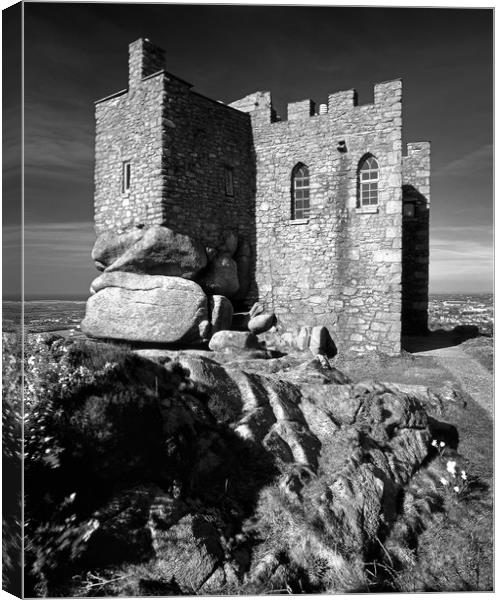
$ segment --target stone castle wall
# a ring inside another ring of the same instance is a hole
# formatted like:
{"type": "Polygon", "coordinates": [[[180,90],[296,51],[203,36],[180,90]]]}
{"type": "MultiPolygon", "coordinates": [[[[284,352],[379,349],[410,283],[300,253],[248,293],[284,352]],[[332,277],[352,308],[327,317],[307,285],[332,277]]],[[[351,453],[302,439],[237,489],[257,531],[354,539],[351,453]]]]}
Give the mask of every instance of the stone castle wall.
{"type": "Polygon", "coordinates": [[[154,76],[126,91],[97,103],[95,109],[96,119],[95,166],[95,225],[97,233],[110,229],[126,229],[135,225],[160,223],[163,216],[162,202],[163,190],[161,175],[163,148],[163,138],[161,125],[164,90],[162,77],[154,76]],[[123,166],[126,161],[131,162],[131,185],[128,193],[123,190],[123,166]]]}
{"type": "Polygon", "coordinates": [[[411,208],[404,210],[410,214],[403,217],[403,269],[402,312],[403,334],[418,334],[426,331],[428,324],[429,253],[429,219],[430,197],[430,142],[417,142],[407,144],[407,156],[403,156],[403,203],[411,208]]]}
{"type": "Polygon", "coordinates": [[[129,89],[96,103],[95,221],[97,233],[111,228],[124,229],[139,225],[164,224],[178,232],[194,236],[213,246],[220,244],[222,230],[235,230],[254,246],[254,220],[255,159],[253,155],[251,125],[248,115],[191,91],[191,85],[159,68],[163,60],[161,52],[147,41],[139,40],[130,45],[129,72],[129,89]],[[123,191],[123,164],[130,160],[131,177],[130,190],[123,191]],[[225,178],[228,168],[232,173],[233,195],[226,195],[225,178]]]}
{"type": "Polygon", "coordinates": [[[402,328],[408,332],[427,323],[428,255],[429,143],[408,144],[408,157],[402,157],[401,80],[376,84],[373,104],[358,106],[354,89],[332,94],[318,116],[310,99],[288,104],[288,121],[277,120],[269,92],[257,92],[227,106],[194,92],[190,84],[163,70],[163,52],[144,39],[130,45],[128,89],[96,103],[96,131],[95,212],[96,230],[125,229],[139,225],[160,224],[202,240],[206,245],[217,246],[224,231],[234,230],[251,245],[255,274],[245,303],[261,300],[288,327],[327,325],[340,349],[362,350],[377,349],[391,353],[400,351],[402,328]],[[311,210],[308,220],[291,220],[291,171],[299,162],[309,166],[311,210]],[[358,206],[358,165],[368,152],[379,162],[379,203],[377,207],[358,206]],[[129,191],[122,190],[123,162],[131,161],[131,183],[129,191]],[[403,201],[415,203],[415,216],[403,218],[403,201]],[[228,168],[233,178],[233,194],[228,196],[225,183],[228,168]]]}
{"type": "Polygon", "coordinates": [[[164,113],[164,142],[165,152],[163,166],[165,189],[163,202],[164,210],[164,224],[177,231],[197,237],[209,245],[217,245],[223,230],[233,230],[254,245],[254,220],[255,160],[253,153],[251,127],[248,115],[195,93],[176,81],[167,79],[165,84],[167,101],[164,113]],[[226,192],[226,171],[230,171],[232,178],[232,195],[226,192]]]}
{"type": "Polygon", "coordinates": [[[325,325],[330,329],[339,347],[357,349],[377,348],[389,352],[399,351],[401,331],[401,257],[402,235],[401,122],[401,82],[398,80],[376,85],[373,105],[357,106],[355,90],[330,95],[327,114],[311,116],[315,108],[310,101],[295,103],[288,108],[289,121],[273,121],[273,112],[269,95],[258,93],[231,105],[251,111],[257,167],[256,214],[256,288],[253,294],[275,311],[281,322],[288,326],[325,325]],[[357,206],[357,170],[359,162],[368,152],[376,157],[380,165],[379,204],[375,211],[357,206]],[[300,162],[308,166],[310,174],[311,213],[308,220],[291,221],[291,177],[294,166],[300,162]],[[341,142],[345,143],[346,152],[338,149],[341,142]]]}

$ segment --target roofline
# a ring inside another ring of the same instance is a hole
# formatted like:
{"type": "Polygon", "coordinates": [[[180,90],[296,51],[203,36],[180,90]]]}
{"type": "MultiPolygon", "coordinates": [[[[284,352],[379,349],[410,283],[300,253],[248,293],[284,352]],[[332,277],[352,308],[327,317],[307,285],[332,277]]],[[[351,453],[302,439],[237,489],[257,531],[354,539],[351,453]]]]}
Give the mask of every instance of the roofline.
{"type": "Polygon", "coordinates": [[[193,84],[164,69],[162,69],[158,71],[141,79],[141,81],[145,81],[155,77],[161,74],[163,74],[167,76],[183,83],[191,88],[193,87],[193,84]]]}
{"type": "Polygon", "coordinates": [[[247,113],[229,105],[221,101],[218,101],[205,95],[191,89],[191,93],[209,101],[218,105],[229,109],[238,113],[242,115],[247,115],[250,113],[247,113]]]}
{"type": "MultiPolygon", "coordinates": [[[[190,92],[208,101],[236,112],[242,115],[249,114],[222,102],[216,100],[191,89],[190,92]]],[[[145,81],[155,77],[161,74],[171,77],[187,85],[191,88],[194,87],[190,83],[163,69],[160,70],[140,80],[145,81]]],[[[104,102],[128,93],[129,87],[115,93],[94,101],[94,105],[104,102]]]]}
{"type": "MultiPolygon", "coordinates": [[[[142,78],[141,81],[145,81],[153,78],[159,75],[163,74],[169,77],[177,80],[191,88],[194,86],[192,84],[177,76],[169,72],[164,69],[160,69],[154,73],[142,78]]],[[[126,88],[122,90],[102,98],[93,102],[96,104],[112,99],[128,92],[130,88],[126,88]]]]}
{"type": "Polygon", "coordinates": [[[128,92],[128,87],[124,89],[115,93],[94,101],[94,105],[119,96],[124,94],[128,92]]]}

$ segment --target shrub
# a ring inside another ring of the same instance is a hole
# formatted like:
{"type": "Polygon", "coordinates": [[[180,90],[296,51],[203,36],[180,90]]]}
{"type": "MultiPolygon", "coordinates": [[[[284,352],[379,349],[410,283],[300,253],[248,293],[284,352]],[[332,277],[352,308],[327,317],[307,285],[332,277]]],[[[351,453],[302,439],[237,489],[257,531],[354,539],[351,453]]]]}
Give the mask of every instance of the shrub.
{"type": "Polygon", "coordinates": [[[21,452],[22,368],[22,356],[20,338],[20,334],[3,334],[2,339],[3,352],[2,369],[2,462],[3,504],[2,577],[4,588],[11,593],[19,596],[21,592],[21,483],[22,473],[21,452]]]}
{"type": "Polygon", "coordinates": [[[30,351],[26,361],[25,469],[27,553],[35,573],[53,570],[76,558],[92,527],[92,513],[115,489],[143,480],[156,481],[167,487],[176,479],[181,480],[190,457],[190,449],[200,425],[211,426],[210,416],[198,398],[189,395],[190,387],[185,374],[179,366],[164,368],[120,349],[103,345],[67,342],[61,339],[47,339],[39,336],[27,344],[30,351]],[[165,424],[163,416],[167,410],[170,420],[165,424]],[[192,407],[198,408],[194,416],[192,407]]]}
{"type": "Polygon", "coordinates": [[[104,566],[107,561],[119,560],[117,552],[90,552],[88,540],[104,539],[99,515],[112,512],[112,505],[122,492],[128,500],[130,491],[140,485],[150,489],[160,489],[185,498],[199,511],[214,506],[219,519],[230,533],[232,525],[242,521],[253,508],[256,490],[269,480],[274,465],[263,449],[238,438],[228,427],[217,423],[207,407],[207,399],[187,376],[187,372],[176,362],[161,366],[120,348],[43,338],[30,342],[29,369],[26,379],[26,511],[27,561],[32,573],[31,589],[43,594],[52,593],[83,566],[104,566]]]}

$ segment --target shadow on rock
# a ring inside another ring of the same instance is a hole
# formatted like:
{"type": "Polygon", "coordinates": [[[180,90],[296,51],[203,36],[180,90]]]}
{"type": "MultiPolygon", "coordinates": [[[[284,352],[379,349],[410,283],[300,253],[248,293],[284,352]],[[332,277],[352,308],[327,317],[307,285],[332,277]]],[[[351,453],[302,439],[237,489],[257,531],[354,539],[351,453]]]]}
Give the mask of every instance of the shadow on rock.
{"type": "Polygon", "coordinates": [[[262,447],[239,437],[222,422],[217,422],[207,405],[208,399],[177,362],[161,366],[145,359],[100,345],[100,355],[85,345],[65,345],[62,341],[48,348],[50,363],[58,376],[29,410],[37,415],[28,424],[26,484],[29,550],[26,558],[30,575],[27,583],[31,595],[71,595],[71,577],[82,570],[153,561],[162,572],[161,581],[175,580],[185,591],[197,591],[222,563],[224,550],[220,540],[230,539],[241,527],[241,523],[253,512],[260,489],[277,474],[273,459],[262,447]],[[61,375],[70,372],[67,385],[61,375]]]}

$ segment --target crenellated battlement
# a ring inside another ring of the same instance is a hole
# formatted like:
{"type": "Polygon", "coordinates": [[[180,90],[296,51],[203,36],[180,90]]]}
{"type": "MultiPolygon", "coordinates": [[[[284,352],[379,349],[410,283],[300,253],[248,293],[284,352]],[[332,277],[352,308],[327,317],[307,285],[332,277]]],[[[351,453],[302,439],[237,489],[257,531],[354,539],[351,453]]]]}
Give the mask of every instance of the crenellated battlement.
{"type": "Polygon", "coordinates": [[[331,119],[347,118],[356,111],[365,110],[370,107],[374,109],[390,109],[401,103],[402,93],[402,83],[401,78],[389,81],[374,84],[374,102],[361,105],[358,104],[358,92],[354,89],[344,90],[335,92],[328,95],[327,103],[318,105],[310,99],[287,103],[287,119],[276,119],[276,114],[272,105],[271,92],[255,92],[239,100],[232,102],[230,106],[246,113],[251,113],[252,119],[260,124],[293,121],[300,121],[314,117],[327,117],[331,119]]]}

